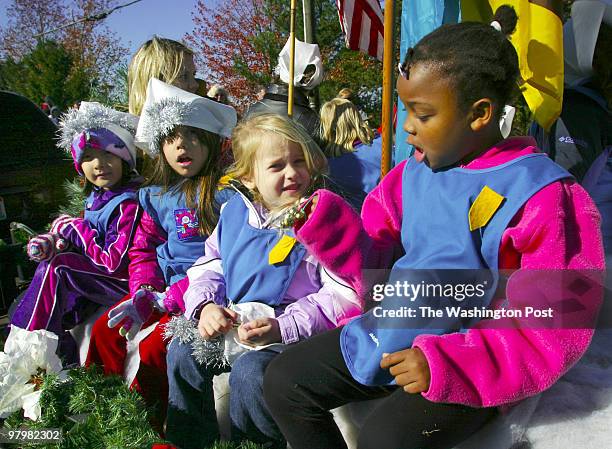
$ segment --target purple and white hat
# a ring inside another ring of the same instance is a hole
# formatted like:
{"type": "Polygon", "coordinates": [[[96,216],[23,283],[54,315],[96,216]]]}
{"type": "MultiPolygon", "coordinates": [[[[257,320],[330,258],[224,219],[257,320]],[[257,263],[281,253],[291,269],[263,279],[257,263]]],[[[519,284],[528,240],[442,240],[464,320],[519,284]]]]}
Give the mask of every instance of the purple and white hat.
{"type": "Polygon", "coordinates": [[[61,135],[58,146],[72,155],[76,171],[82,175],[81,163],[84,151],[88,147],[109,152],[117,156],[126,162],[132,171],[136,167],[136,149],[134,138],[139,118],[130,114],[117,111],[94,102],[82,102],[79,110],[73,109],[63,115],[60,124],[61,135]]]}

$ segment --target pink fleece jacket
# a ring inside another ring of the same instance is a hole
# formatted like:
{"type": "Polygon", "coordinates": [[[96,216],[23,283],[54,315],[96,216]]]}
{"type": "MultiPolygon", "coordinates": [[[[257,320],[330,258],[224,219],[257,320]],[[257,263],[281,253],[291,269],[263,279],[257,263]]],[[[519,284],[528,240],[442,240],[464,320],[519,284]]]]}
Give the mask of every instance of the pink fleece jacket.
{"type": "MultiPolygon", "coordinates": [[[[134,295],[142,285],[150,285],[160,292],[164,291],[166,286],[163,273],[158,263],[156,248],[167,240],[167,234],[146,211],[144,211],[135,232],[133,242],[129,252],[130,263],[129,268],[129,280],[130,294],[134,295]]],[[[183,295],[189,284],[188,278],[186,277],[181,280],[172,284],[166,292],[164,304],[168,313],[173,314],[181,314],[184,309],[183,295]]]]}
{"type": "MultiPolygon", "coordinates": [[[[580,358],[588,346],[593,333],[593,329],[489,329],[473,328],[464,333],[454,333],[438,336],[422,334],[415,339],[413,346],[421,349],[428,361],[431,374],[430,388],[422,396],[434,402],[455,403],[482,407],[508,404],[536,394],[548,388],[580,358]]],[[[349,282],[363,295],[367,289],[362,279],[363,268],[388,268],[402,251],[400,236],[402,220],[402,178],[405,162],[395,167],[365,199],[361,220],[341,198],[328,191],[319,191],[318,203],[312,217],[296,231],[298,238],[325,266],[349,282]]],[[[502,236],[499,253],[499,268],[605,270],[605,264],[597,209],[585,190],[573,180],[563,180],[548,185],[533,196],[515,216],[502,236]]],[[[518,157],[538,151],[532,138],[509,138],[488,150],[463,168],[482,169],[499,165],[518,157]]]]}

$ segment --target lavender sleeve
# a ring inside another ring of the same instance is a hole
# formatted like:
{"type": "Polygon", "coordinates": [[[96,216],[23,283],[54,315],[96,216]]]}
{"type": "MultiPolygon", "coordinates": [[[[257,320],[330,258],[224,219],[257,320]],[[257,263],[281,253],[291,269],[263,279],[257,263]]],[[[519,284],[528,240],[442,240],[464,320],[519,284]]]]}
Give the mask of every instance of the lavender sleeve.
{"type": "MultiPolygon", "coordinates": [[[[304,294],[289,303],[277,317],[281,333],[283,343],[290,344],[303,340],[320,333],[334,328],[362,312],[362,303],[355,291],[330,273],[310,257],[310,261],[304,261],[301,266],[288,289],[287,295],[304,294]],[[311,290],[305,294],[304,290],[311,290]]],[[[286,297],[286,302],[292,299],[286,297]]]]}

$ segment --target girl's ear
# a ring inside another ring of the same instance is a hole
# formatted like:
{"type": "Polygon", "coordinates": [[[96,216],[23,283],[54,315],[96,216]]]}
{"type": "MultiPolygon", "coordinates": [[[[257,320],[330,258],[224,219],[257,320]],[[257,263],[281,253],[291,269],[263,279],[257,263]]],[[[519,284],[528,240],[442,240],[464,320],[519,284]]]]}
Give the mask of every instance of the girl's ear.
{"type": "Polygon", "coordinates": [[[479,131],[489,125],[494,119],[495,114],[494,113],[495,107],[491,99],[487,98],[481,98],[472,105],[470,112],[470,126],[473,131],[479,131]]]}

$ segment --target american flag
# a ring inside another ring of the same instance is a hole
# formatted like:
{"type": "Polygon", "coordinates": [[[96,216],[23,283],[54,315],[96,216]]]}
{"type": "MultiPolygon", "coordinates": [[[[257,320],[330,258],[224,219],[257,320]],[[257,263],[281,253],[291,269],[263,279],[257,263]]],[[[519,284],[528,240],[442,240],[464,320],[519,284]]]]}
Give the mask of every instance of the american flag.
{"type": "Polygon", "coordinates": [[[383,15],[379,0],[336,0],[339,14],[340,23],[345,36],[347,47],[354,50],[362,51],[382,61],[383,55],[384,27],[383,15]]]}

